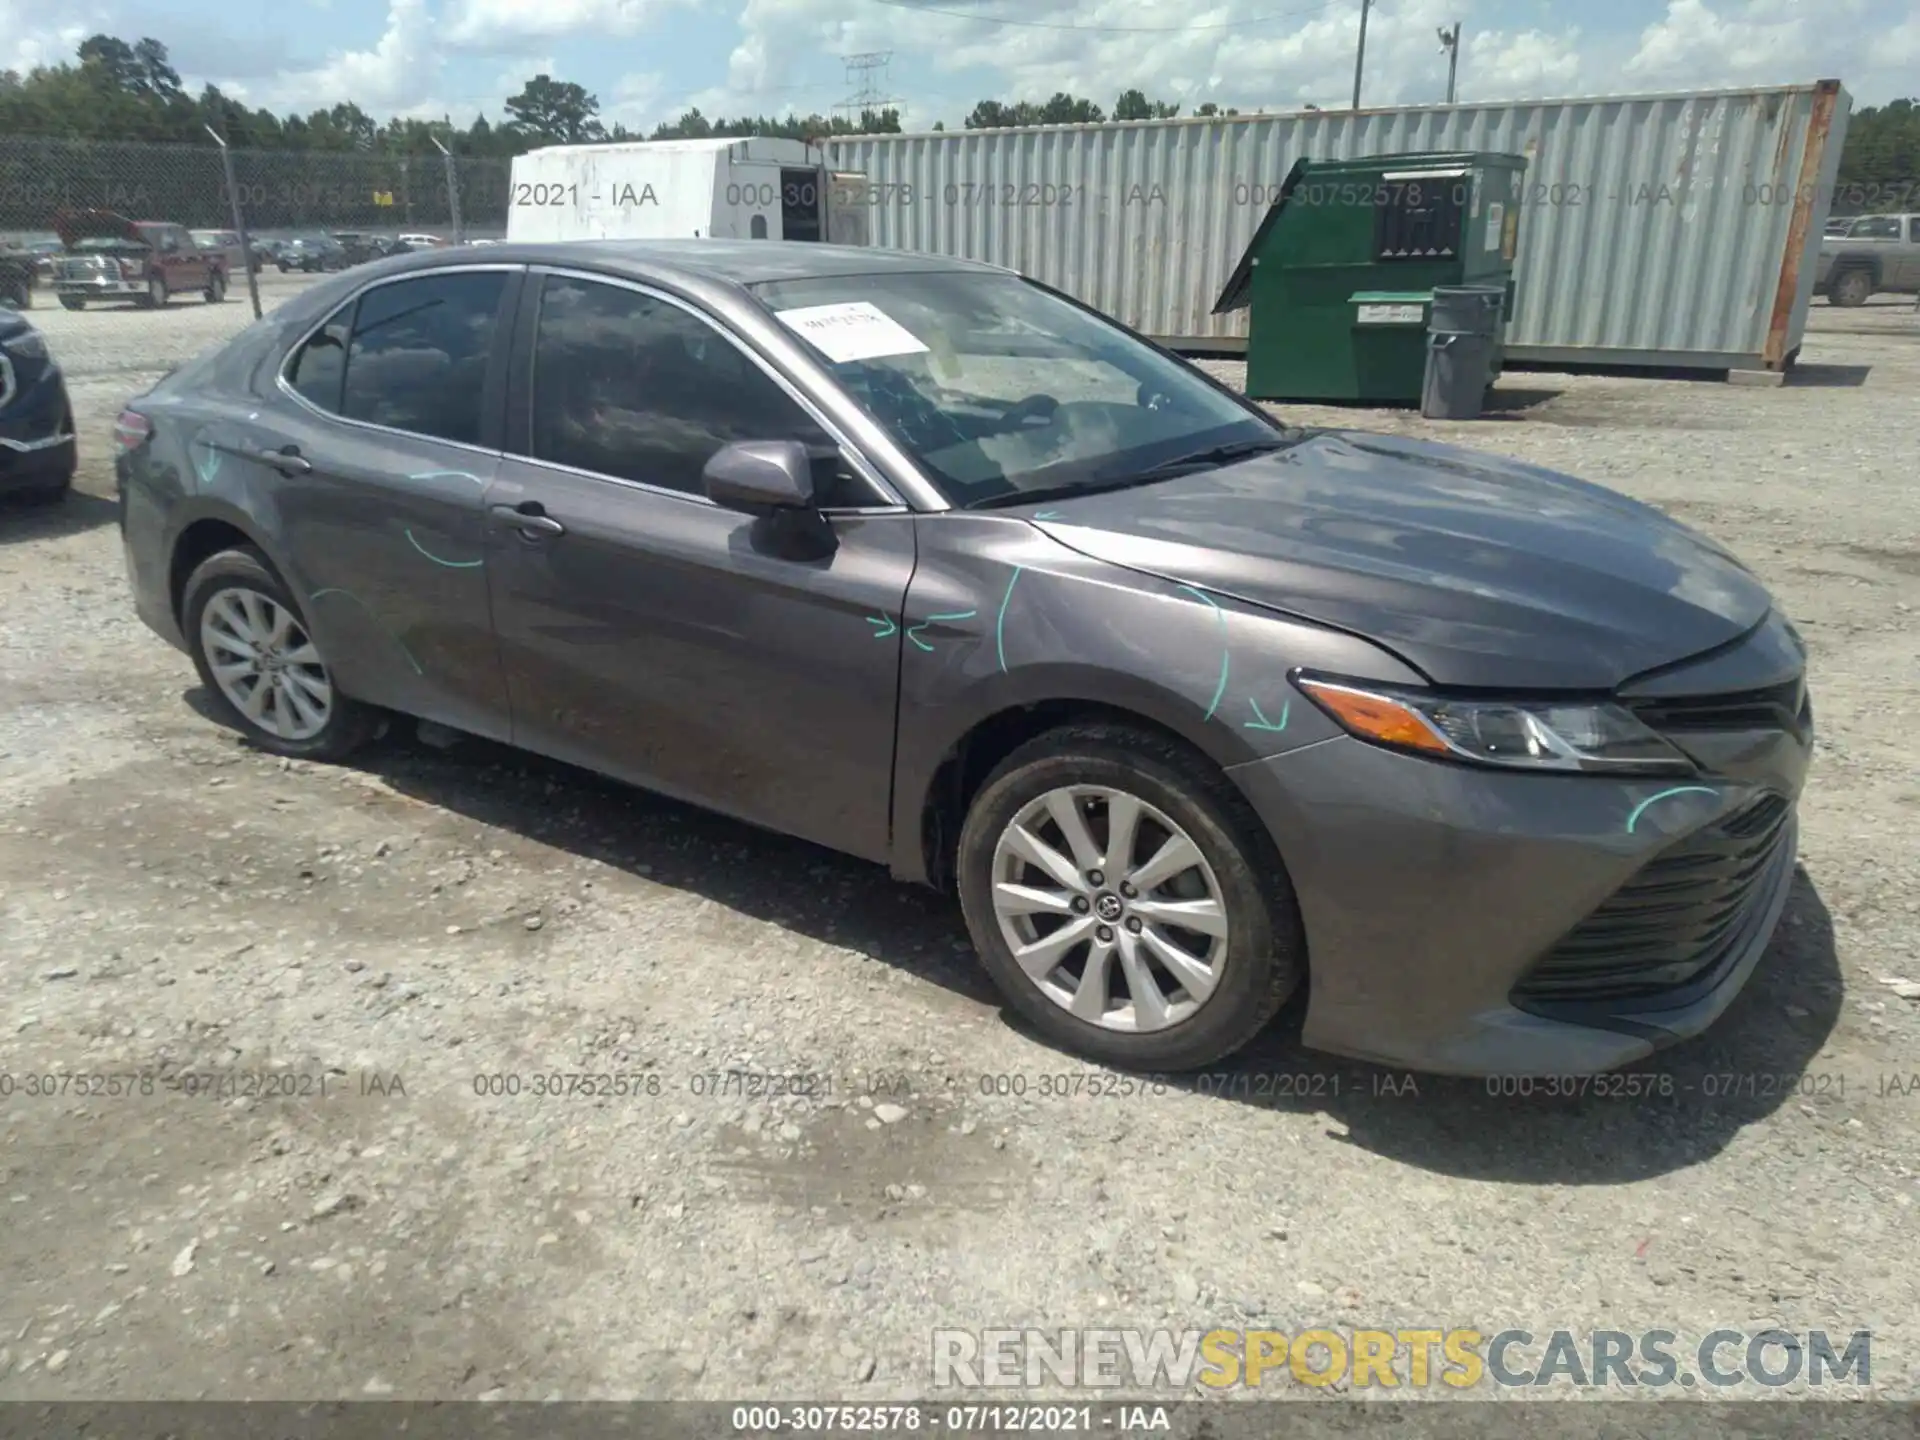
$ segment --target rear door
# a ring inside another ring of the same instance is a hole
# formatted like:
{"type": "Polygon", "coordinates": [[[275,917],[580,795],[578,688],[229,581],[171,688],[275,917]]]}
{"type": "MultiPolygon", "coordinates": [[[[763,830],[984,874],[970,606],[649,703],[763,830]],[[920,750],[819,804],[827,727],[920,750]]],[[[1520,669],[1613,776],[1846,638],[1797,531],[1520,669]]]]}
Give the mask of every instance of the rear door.
{"type": "Polygon", "coordinates": [[[278,525],[299,582],[299,596],[345,691],[362,699],[504,741],[510,732],[506,693],[489,616],[484,496],[498,469],[506,357],[503,331],[522,277],[517,267],[495,265],[435,271],[378,282],[361,291],[295,350],[282,375],[278,405],[252,422],[242,446],[287,453],[290,472],[275,490],[278,525]]]}
{"type": "Polygon", "coordinates": [[[886,857],[902,627],[898,618],[915,561],[914,518],[859,460],[838,448],[824,421],[747,346],[688,304],[645,287],[586,276],[534,272],[516,336],[508,453],[487,496],[496,531],[487,572],[518,744],[870,859],[886,857]],[[701,468],[730,440],[791,438],[820,443],[816,485],[831,513],[811,545],[797,542],[793,527],[716,507],[702,493],[701,468]]]}

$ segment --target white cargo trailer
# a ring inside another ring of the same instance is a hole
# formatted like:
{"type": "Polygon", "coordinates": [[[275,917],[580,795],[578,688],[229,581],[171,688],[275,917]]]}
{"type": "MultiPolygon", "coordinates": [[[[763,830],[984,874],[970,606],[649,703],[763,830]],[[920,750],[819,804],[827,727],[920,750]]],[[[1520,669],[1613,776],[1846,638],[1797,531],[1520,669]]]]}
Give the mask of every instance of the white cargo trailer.
{"type": "Polygon", "coordinates": [[[545,147],[514,158],[511,173],[507,239],[532,242],[626,238],[746,238],[818,241],[829,238],[830,217],[837,189],[861,177],[832,176],[821,147],[801,140],[749,137],[545,147]]]}

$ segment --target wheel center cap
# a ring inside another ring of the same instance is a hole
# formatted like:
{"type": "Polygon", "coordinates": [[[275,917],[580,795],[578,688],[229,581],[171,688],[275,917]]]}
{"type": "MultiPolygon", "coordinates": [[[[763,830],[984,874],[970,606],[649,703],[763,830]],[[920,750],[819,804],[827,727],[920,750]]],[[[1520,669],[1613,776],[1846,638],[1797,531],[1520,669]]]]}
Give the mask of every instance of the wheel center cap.
{"type": "Polygon", "coordinates": [[[1125,912],[1124,902],[1116,893],[1103,891],[1095,900],[1094,905],[1095,912],[1099,919],[1106,922],[1113,922],[1119,920],[1125,912]]]}

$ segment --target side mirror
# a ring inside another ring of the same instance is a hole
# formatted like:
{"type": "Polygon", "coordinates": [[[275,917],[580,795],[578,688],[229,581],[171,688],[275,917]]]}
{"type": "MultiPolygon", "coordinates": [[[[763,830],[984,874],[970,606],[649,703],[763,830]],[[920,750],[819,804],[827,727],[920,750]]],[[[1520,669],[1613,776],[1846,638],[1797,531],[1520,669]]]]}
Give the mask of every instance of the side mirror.
{"type": "Polygon", "coordinates": [[[796,440],[779,441],[741,441],[724,446],[704,465],[702,477],[706,495],[720,506],[757,515],[767,515],[780,511],[811,510],[815,507],[812,463],[806,446],[796,440]]]}

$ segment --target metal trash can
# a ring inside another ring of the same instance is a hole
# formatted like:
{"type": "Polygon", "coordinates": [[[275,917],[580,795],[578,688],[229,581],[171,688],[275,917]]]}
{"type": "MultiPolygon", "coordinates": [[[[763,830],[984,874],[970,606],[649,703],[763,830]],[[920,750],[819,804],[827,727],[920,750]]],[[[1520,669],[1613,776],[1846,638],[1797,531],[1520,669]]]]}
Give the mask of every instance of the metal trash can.
{"type": "Polygon", "coordinates": [[[1505,289],[1485,286],[1436,287],[1433,291],[1428,330],[1428,345],[1421,397],[1421,414],[1430,419],[1474,419],[1483,412],[1485,397],[1495,375],[1501,339],[1505,289]]]}

